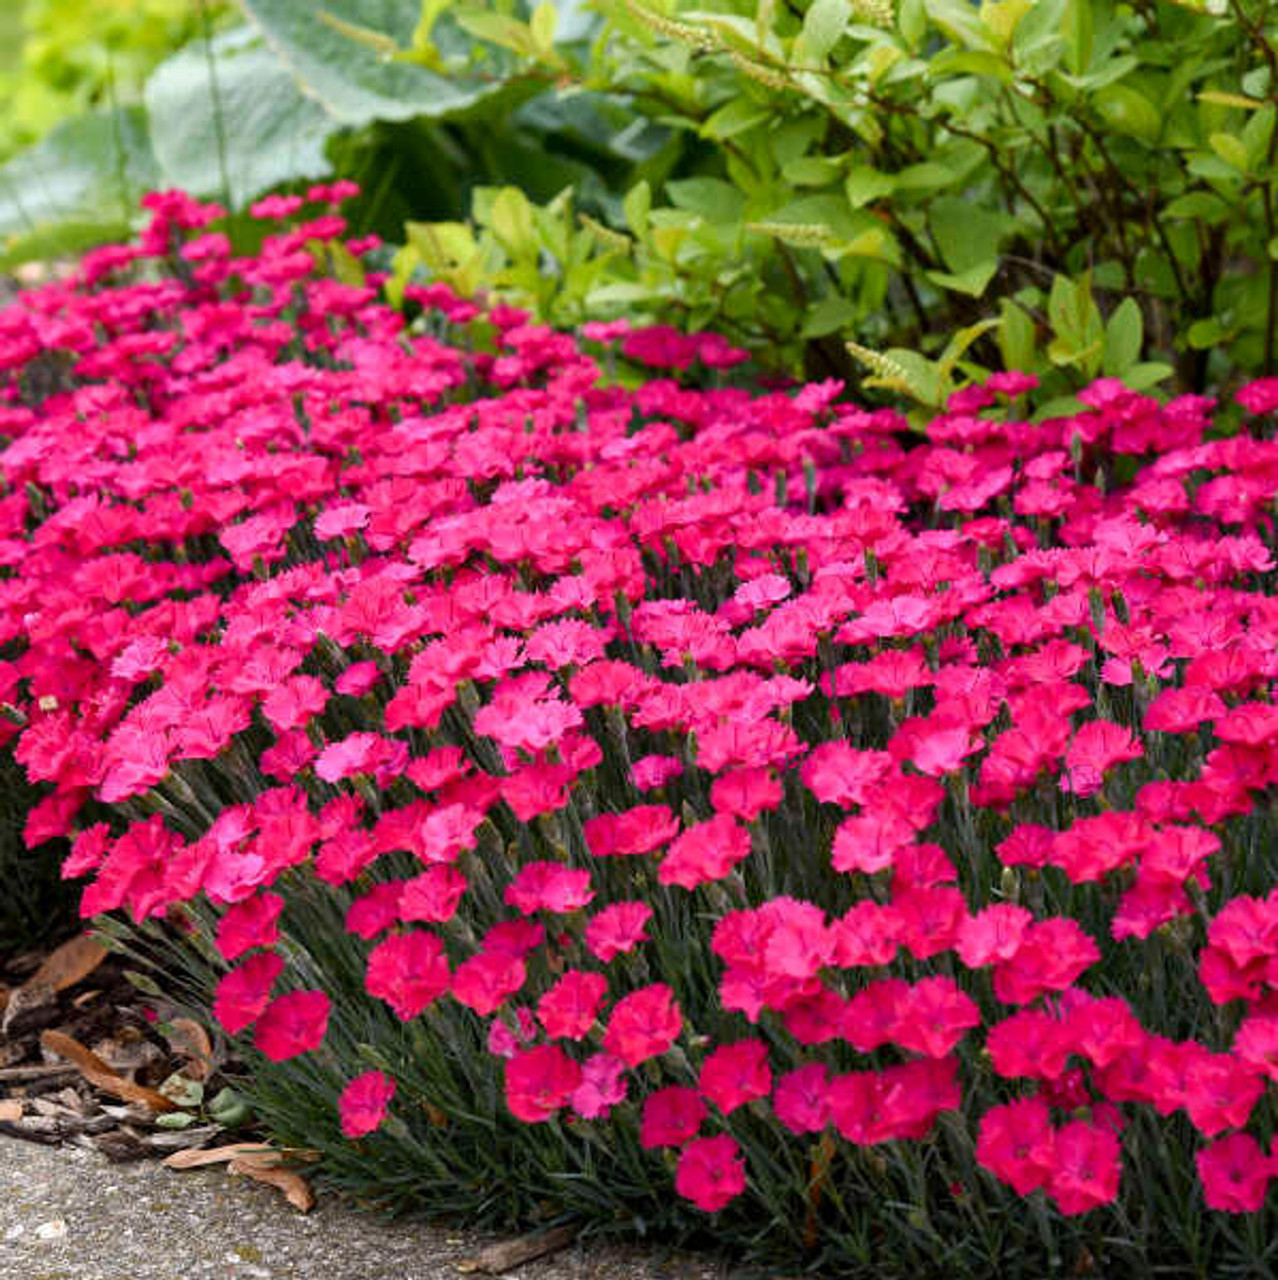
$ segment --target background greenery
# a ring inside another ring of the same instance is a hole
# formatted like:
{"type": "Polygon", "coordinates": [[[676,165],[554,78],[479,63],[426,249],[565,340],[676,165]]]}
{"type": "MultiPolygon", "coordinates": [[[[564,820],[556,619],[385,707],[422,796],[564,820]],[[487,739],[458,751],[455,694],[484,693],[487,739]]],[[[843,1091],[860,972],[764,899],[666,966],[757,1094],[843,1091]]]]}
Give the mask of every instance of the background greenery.
{"type": "Polygon", "coordinates": [[[340,171],[366,187],[352,226],[405,246],[396,261],[397,285],[421,272],[472,288],[478,278],[557,323],[614,315],[722,329],[782,370],[867,379],[932,409],[968,374],[1002,364],[1039,372],[1060,397],[1098,374],[1121,375],[1129,385],[1208,391],[1228,376],[1274,371],[1277,343],[1274,25],[1269,1],[998,0],[980,6],[960,0],[545,0],[332,0],[324,6],[285,0],[115,2],[102,25],[84,0],[28,0],[22,70],[9,78],[9,147],[38,121],[62,117],[51,133],[0,169],[0,230],[9,266],[120,233],[144,187],[175,184],[241,208],[256,195],[340,171]]]}
{"type": "Polygon", "coordinates": [[[7,107],[0,119],[0,156],[8,156],[20,147],[35,142],[61,119],[137,95],[150,72],[171,52],[203,31],[206,22],[216,28],[233,15],[231,0],[101,0],[89,5],[82,0],[24,0],[7,6],[0,20],[0,37],[5,42],[0,57],[0,92],[7,107]]]}
{"type": "Polygon", "coordinates": [[[1276,30],[1270,0],[898,0],[329,0],[322,6],[290,0],[150,0],[89,6],[82,0],[26,0],[22,67],[0,82],[10,98],[0,155],[56,117],[54,129],[0,168],[0,266],[67,251],[122,232],[143,188],[173,184],[241,209],[258,194],[341,172],[365,186],[351,226],[397,244],[395,289],[418,274],[500,291],[556,324],[617,315],[724,331],[779,371],[856,378],[934,409],[969,374],[1003,365],[1039,372],[1057,397],[1043,412],[1069,408],[1069,392],[1101,373],[1137,387],[1205,391],[1278,364],[1278,205],[1275,201],[1276,30]]]}

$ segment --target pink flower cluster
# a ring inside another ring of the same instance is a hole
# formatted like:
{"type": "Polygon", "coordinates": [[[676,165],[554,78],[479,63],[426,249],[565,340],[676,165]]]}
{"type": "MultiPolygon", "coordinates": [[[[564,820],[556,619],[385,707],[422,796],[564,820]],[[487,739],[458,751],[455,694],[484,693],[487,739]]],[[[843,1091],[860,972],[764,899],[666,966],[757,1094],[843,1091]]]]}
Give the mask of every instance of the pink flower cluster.
{"type": "MultiPolygon", "coordinates": [[[[285,968],[290,881],[309,875],[340,896],[349,932],[367,946],[366,993],[406,1022],[451,999],[483,1020],[513,1116],[596,1124],[632,1107],[643,1147],[676,1150],[676,1191],[713,1213],[747,1188],[734,1122],[743,1108],[784,1135],[835,1134],[852,1149],[925,1138],[943,1113],[962,1113],[990,1176],[1074,1214],[1114,1201],[1122,1180],[1123,1133],[1135,1109],[1184,1114],[1203,1140],[1195,1156],[1208,1206],[1239,1213],[1259,1206],[1276,1166],[1247,1128],[1278,1074],[1278,900],[1272,856],[1249,825],[1278,779],[1278,605],[1270,591],[1278,446],[1258,431],[1218,435],[1202,397],[1159,402],[1104,379],[1081,393],[1082,412],[1032,423],[1009,413],[1034,380],[1008,373],[960,393],[919,439],[895,411],[857,408],[835,383],[765,394],[650,377],[631,390],[607,383],[587,344],[603,342],[650,369],[730,369],[741,355],[711,336],[595,325],[579,343],[506,306],[484,311],[438,284],[407,289],[414,325],[363,287],[318,276],[313,247],[345,236],[336,188],[271,200],[254,211],[282,223],[253,257],[235,256],[208,208],[166,192],[140,242],[88,254],[76,278],[22,293],[0,316],[0,607],[2,731],[45,796],[26,824],[29,843],[71,834],[66,876],[87,876],[84,915],[127,909],[138,921],[200,898],[218,914],[218,1021],[275,1061],[316,1048],[340,1008],[285,968]],[[1152,970],[1180,956],[1204,1007],[1234,1006],[1238,1024],[1202,1018],[1202,1040],[1163,1034],[1142,994],[1112,976],[1147,947],[1152,970]],[[713,966],[722,1043],[707,1035],[680,963],[713,966]],[[974,1114],[974,1074],[1004,1099],[974,1114]]],[[[340,1122],[349,1138],[373,1133],[389,1112],[397,1082],[368,1071],[341,1093],[340,1122]]],[[[1265,383],[1238,394],[1250,412],[1275,407],[1265,383]]]]}

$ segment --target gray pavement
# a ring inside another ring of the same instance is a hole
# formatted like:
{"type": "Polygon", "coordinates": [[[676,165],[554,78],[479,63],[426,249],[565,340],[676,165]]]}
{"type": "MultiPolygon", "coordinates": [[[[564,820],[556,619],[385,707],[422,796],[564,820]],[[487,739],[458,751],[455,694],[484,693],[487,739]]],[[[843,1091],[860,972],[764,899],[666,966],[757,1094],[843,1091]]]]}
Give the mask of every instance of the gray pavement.
{"type": "MultiPolygon", "coordinates": [[[[418,1224],[384,1222],[322,1195],[311,1213],[302,1216],[276,1191],[215,1167],[178,1172],[151,1162],[113,1165],[97,1152],[73,1146],[45,1147],[0,1136],[0,1280],[463,1280],[467,1262],[493,1238],[418,1224]]],[[[504,1273],[510,1280],[722,1280],[730,1273],[711,1258],[585,1242],[504,1273]]]]}

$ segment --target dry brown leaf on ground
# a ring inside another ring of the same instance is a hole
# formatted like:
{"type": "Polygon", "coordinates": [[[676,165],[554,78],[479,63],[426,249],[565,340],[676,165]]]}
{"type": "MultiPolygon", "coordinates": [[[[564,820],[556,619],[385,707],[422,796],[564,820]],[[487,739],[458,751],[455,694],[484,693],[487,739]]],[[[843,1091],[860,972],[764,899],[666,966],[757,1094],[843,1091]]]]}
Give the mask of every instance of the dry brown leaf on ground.
{"type": "Polygon", "coordinates": [[[177,1152],[160,1162],[171,1169],[183,1170],[233,1160],[251,1153],[255,1155],[273,1150],[266,1144],[246,1142],[231,1144],[214,1148],[194,1149],[177,1152]]]}
{"type": "Polygon", "coordinates": [[[0,1006],[3,1010],[0,1031],[7,1035],[15,1031],[30,1015],[54,1005],[57,994],[81,981],[96,970],[108,953],[101,943],[86,935],[80,935],[64,944],[42,959],[28,978],[18,987],[8,992],[0,1006]]]}
{"type": "Polygon", "coordinates": [[[46,1030],[41,1035],[41,1044],[45,1049],[71,1060],[87,1081],[103,1091],[130,1102],[139,1102],[156,1112],[169,1112],[177,1109],[176,1104],[156,1090],[129,1082],[114,1072],[106,1062],[70,1036],[54,1030],[46,1030]]]}
{"type": "Polygon", "coordinates": [[[207,1079],[213,1068],[213,1047],[207,1032],[200,1024],[189,1018],[181,1017],[172,1020],[169,1024],[166,1036],[174,1052],[188,1062],[184,1073],[193,1080],[200,1081],[207,1079]]]}
{"type": "MultiPolygon", "coordinates": [[[[304,1213],[309,1211],[315,1204],[314,1195],[308,1183],[297,1173],[274,1164],[265,1162],[261,1156],[243,1155],[230,1161],[227,1167],[230,1174],[246,1176],[256,1181],[277,1187],[295,1207],[304,1213]]],[[[269,1153],[271,1160],[275,1153],[269,1153]]]]}
{"type": "Polygon", "coordinates": [[[50,987],[55,992],[60,992],[76,984],[95,971],[109,953],[100,942],[88,935],[79,935],[56,949],[47,956],[24,986],[42,985],[50,987]]]}

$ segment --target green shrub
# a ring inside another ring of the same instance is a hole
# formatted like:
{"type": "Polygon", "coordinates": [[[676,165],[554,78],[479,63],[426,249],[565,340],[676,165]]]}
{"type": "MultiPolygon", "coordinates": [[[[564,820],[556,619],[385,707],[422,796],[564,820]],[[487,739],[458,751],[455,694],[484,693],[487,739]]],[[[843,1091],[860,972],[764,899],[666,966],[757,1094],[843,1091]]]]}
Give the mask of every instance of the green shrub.
{"type": "MultiPolygon", "coordinates": [[[[45,104],[16,113],[12,143],[40,138],[0,167],[0,267],[66,254],[129,233],[143,191],[173,187],[220,201],[237,215],[267,190],[303,190],[310,181],[337,172],[360,181],[368,191],[348,212],[354,231],[398,242],[406,219],[457,219],[467,215],[475,188],[511,182],[541,202],[572,186],[589,211],[620,217],[620,193],[641,180],[662,181],[684,153],[674,132],[634,116],[625,98],[593,92],[561,97],[542,69],[525,67],[512,51],[484,47],[450,15],[441,16],[435,33],[450,55],[447,68],[393,64],[385,58],[385,41],[410,41],[417,21],[417,0],[375,6],[388,34],[370,37],[359,21],[370,19],[361,0],[315,7],[288,0],[254,0],[243,7],[251,22],[231,26],[232,11],[210,2],[207,25],[197,7],[181,10],[187,21],[149,26],[145,56],[124,57],[132,31],[124,14],[114,14],[99,42],[55,43],[53,17],[71,2],[50,0],[29,19],[44,24],[25,46],[29,65],[13,78],[14,92],[45,104]]],[[[254,249],[250,220],[240,217],[228,227],[239,248],[254,249]]],[[[575,21],[560,33],[580,49],[591,24],[575,21]]],[[[78,5],[69,7],[65,31],[76,32],[84,22],[78,5]]]]}
{"type": "MultiPolygon", "coordinates": [[[[633,109],[696,140],[702,148],[697,176],[633,189],[598,272],[577,272],[540,226],[539,248],[555,260],[558,288],[581,313],[677,318],[689,327],[717,326],[793,368],[846,377],[856,369],[844,339],[894,359],[894,386],[934,406],[950,385],[934,360],[961,331],[981,364],[1038,371],[1062,392],[1104,373],[1147,388],[1174,371],[1177,388],[1200,391],[1221,381],[1225,370],[1273,372],[1278,341],[1278,275],[1269,249],[1275,242],[1275,83],[1270,6],[1239,0],[1228,11],[1161,0],[1124,5],[1106,0],[1005,0],[979,7],[960,0],[803,0],[783,5],[766,0],[602,0],[608,23],[583,59],[555,45],[565,87],[628,95],[633,109]]],[[[475,6],[457,7],[472,32],[524,53],[530,68],[547,61],[528,26],[475,6]]],[[[508,271],[521,255],[477,207],[485,265],[508,271]]],[[[437,265],[411,230],[399,274],[437,265]]],[[[510,281],[507,290],[558,316],[566,305],[510,281]]],[[[425,17],[412,58],[432,57],[425,17]]]]}
{"type": "MultiPolygon", "coordinates": [[[[49,252],[53,226],[79,226],[78,243],[115,231],[145,185],[175,185],[240,206],[262,191],[338,171],[361,180],[368,193],[353,211],[353,228],[394,240],[411,223],[396,269],[400,285],[420,268],[458,284],[482,272],[505,294],[559,323],[619,315],[724,331],[778,367],[812,376],[857,376],[934,409],[964,376],[1003,365],[1036,371],[1059,399],[1098,375],[1122,376],[1129,386],[1205,391],[1234,376],[1273,372],[1278,348],[1274,127],[1277,100],[1269,9],[1255,0],[1223,6],[1166,0],[1005,0],[981,6],[962,0],[794,0],[603,0],[589,12],[577,4],[342,0],[320,9],[284,0],[245,0],[260,44],[241,32],[206,53],[198,45],[159,67],[147,83],[147,107],[92,119],[5,170],[0,222],[11,260],[49,252]],[[521,241],[491,220],[515,207],[494,197],[511,186],[544,211],[521,241]],[[234,118],[234,81],[272,82],[270,119],[234,118]],[[224,154],[228,137],[273,164],[244,166],[224,154]]],[[[71,55],[31,43],[46,83],[67,75],[86,104],[110,101],[71,55]]],[[[136,80],[159,39],[152,30],[143,54],[119,60],[136,80]]],[[[190,31],[166,27],[169,47],[190,31]]]]}

